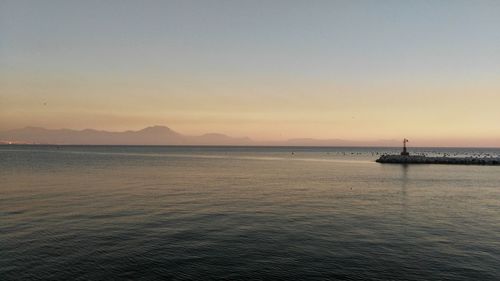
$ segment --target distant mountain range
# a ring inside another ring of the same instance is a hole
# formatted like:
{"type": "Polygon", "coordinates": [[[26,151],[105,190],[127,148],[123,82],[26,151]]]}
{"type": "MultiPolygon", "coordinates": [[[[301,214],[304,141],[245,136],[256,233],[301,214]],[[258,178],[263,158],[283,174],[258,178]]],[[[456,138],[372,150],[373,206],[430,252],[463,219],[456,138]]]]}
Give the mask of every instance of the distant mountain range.
{"type": "Polygon", "coordinates": [[[249,145],[252,141],[247,138],[235,138],[220,134],[208,134],[197,136],[186,136],[172,130],[165,126],[151,126],[138,131],[111,132],[88,129],[82,130],[60,129],[48,129],[36,127],[29,127],[7,131],[0,132],[0,141],[7,142],[35,144],[74,144],[91,145],[89,144],[102,145],[110,144],[119,145],[218,145],[249,145]]]}
{"type": "Polygon", "coordinates": [[[247,137],[241,138],[236,138],[221,134],[213,133],[196,136],[189,136],[181,134],[165,126],[151,126],[138,131],[133,131],[113,132],[90,129],[81,130],[61,129],[48,129],[37,127],[29,127],[0,132],[0,144],[16,143],[19,144],[54,144],[67,145],[71,144],[90,145],[240,145],[244,146],[248,145],[293,146],[395,146],[399,143],[394,140],[386,140],[370,142],[360,142],[337,139],[328,139],[324,140],[312,139],[293,139],[282,141],[254,141],[247,137]]]}

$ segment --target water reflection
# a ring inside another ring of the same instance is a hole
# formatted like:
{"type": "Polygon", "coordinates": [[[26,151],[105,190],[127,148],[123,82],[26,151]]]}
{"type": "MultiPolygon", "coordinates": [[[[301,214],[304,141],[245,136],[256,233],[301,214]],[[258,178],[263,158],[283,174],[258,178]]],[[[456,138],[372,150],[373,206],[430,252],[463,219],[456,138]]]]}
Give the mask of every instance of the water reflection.
{"type": "Polygon", "coordinates": [[[408,175],[409,171],[409,166],[408,164],[405,164],[401,165],[401,208],[402,206],[401,212],[403,225],[407,220],[408,197],[407,190],[407,186],[410,180],[408,175]]]}
{"type": "Polygon", "coordinates": [[[407,164],[402,164],[401,167],[401,187],[403,198],[407,197],[406,196],[406,192],[408,181],[409,181],[408,176],[409,165],[407,164]]]}

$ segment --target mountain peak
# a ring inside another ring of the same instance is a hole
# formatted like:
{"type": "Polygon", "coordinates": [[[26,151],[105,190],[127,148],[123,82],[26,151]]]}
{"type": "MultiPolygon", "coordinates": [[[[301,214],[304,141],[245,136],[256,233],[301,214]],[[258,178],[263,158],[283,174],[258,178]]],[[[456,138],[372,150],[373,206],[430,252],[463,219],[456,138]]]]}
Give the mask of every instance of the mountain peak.
{"type": "Polygon", "coordinates": [[[156,125],[154,126],[150,126],[143,129],[137,132],[150,133],[171,133],[175,132],[168,127],[166,126],[156,125]]]}

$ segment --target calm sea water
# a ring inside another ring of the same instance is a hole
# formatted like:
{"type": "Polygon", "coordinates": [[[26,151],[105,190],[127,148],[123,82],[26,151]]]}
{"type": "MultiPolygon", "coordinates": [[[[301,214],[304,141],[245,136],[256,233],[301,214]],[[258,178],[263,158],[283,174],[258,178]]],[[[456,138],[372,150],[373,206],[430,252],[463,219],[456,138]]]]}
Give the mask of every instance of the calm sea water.
{"type": "MultiPolygon", "coordinates": [[[[268,280],[272,279],[293,280],[500,280],[500,167],[428,165],[394,165],[373,163],[378,155],[396,150],[375,148],[262,148],[206,147],[34,146],[0,146],[0,280],[170,280],[268,280]]],[[[476,149],[416,149],[416,153],[463,155],[500,155],[500,150],[476,149]]]]}

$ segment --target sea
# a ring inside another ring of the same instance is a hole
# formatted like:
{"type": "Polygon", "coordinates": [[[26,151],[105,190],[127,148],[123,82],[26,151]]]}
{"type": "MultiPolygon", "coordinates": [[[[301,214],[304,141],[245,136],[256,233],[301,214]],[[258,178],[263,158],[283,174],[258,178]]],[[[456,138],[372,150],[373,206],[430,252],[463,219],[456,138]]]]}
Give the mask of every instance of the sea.
{"type": "MultiPolygon", "coordinates": [[[[3,145],[0,149],[0,280],[355,280],[500,280],[500,166],[421,165],[380,164],[373,161],[382,154],[399,153],[399,148],[341,147],[229,147],[195,146],[83,146],[3,145]]],[[[413,154],[492,157],[500,155],[500,149],[476,148],[409,148],[413,154]]]]}

